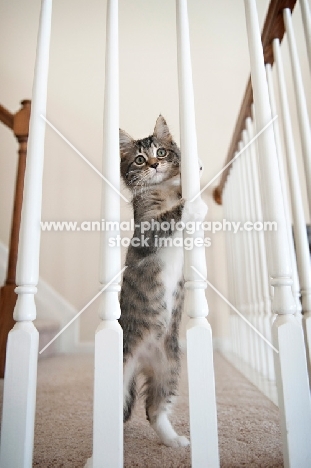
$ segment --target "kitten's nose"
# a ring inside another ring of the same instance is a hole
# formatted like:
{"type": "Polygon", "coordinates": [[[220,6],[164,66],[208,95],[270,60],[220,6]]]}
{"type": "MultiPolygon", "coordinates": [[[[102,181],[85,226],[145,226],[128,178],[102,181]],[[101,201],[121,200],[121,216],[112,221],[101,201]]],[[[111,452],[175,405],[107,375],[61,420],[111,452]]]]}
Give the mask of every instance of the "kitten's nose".
{"type": "Polygon", "coordinates": [[[156,169],[158,167],[159,163],[157,162],[152,164],[149,166],[156,169]]]}

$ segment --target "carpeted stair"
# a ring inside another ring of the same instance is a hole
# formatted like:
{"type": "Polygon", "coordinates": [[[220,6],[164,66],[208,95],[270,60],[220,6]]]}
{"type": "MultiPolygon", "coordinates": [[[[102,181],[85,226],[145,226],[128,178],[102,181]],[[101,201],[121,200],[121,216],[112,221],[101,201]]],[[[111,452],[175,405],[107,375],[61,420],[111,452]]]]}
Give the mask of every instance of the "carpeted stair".
{"type": "MultiPolygon", "coordinates": [[[[91,456],[92,446],[92,404],[93,382],[93,355],[59,355],[40,361],[38,365],[38,382],[34,458],[34,467],[47,468],[82,468],[87,458],[91,456]]],[[[279,468],[283,467],[278,413],[278,409],[219,354],[215,353],[216,390],[217,396],[220,458],[221,468],[246,467],[279,468]]],[[[156,436],[146,420],[143,405],[140,401],[131,420],[124,425],[125,443],[124,467],[157,468],[172,468],[191,467],[190,448],[173,449],[160,445],[156,436]]],[[[186,368],[186,361],[184,357],[179,396],[171,418],[178,433],[189,436],[189,425],[186,368]]]]}

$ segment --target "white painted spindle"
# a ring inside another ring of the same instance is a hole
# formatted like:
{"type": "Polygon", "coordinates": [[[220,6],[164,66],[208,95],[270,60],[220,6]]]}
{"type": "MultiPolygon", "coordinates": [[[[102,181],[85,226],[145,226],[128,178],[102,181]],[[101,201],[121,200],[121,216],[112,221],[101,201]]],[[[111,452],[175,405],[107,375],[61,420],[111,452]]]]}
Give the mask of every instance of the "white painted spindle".
{"type": "MultiPolygon", "coordinates": [[[[230,241],[231,241],[230,237],[228,232],[225,233],[226,253],[227,266],[228,288],[228,294],[229,300],[233,305],[234,301],[234,281],[232,259],[232,250],[230,241]]],[[[223,189],[222,196],[222,202],[224,218],[229,221],[230,217],[230,211],[229,204],[227,200],[228,188],[228,180],[231,174],[229,174],[225,185],[223,189]]],[[[232,310],[230,311],[229,324],[230,328],[231,340],[231,352],[235,352],[234,346],[233,335],[232,310]]]]}
{"type": "MultiPolygon", "coordinates": [[[[237,309],[238,307],[238,298],[239,276],[237,272],[237,259],[236,238],[232,231],[227,231],[226,236],[228,239],[228,254],[230,257],[230,267],[228,270],[228,284],[231,290],[230,301],[237,309]]],[[[223,196],[223,200],[224,208],[227,214],[226,217],[230,222],[235,221],[234,214],[235,192],[233,195],[234,179],[234,167],[232,167],[227,179],[223,196]]],[[[236,356],[240,356],[241,342],[239,332],[239,327],[237,323],[239,319],[235,312],[231,309],[230,314],[231,331],[232,349],[236,356]]],[[[239,359],[236,363],[240,363],[239,359]]]]}
{"type": "MultiPolygon", "coordinates": [[[[259,303],[258,280],[256,274],[256,251],[254,235],[256,231],[247,231],[247,224],[243,227],[245,234],[246,240],[248,244],[249,256],[249,273],[251,284],[251,290],[252,304],[250,321],[258,331],[260,327],[259,320],[259,303]]],[[[245,187],[245,202],[246,212],[245,223],[251,222],[253,221],[252,214],[253,209],[252,205],[253,199],[253,186],[251,183],[248,166],[251,155],[250,148],[248,145],[249,141],[249,136],[247,130],[242,131],[244,146],[247,146],[242,156],[243,176],[245,187]]],[[[249,330],[252,337],[253,346],[255,357],[254,363],[256,367],[258,378],[262,372],[262,364],[260,351],[261,339],[253,330],[249,330]]]]}
{"type": "Polygon", "coordinates": [[[294,233],[296,248],[296,252],[302,299],[303,319],[306,333],[309,363],[309,369],[311,364],[311,271],[309,247],[306,229],[306,223],[304,213],[296,155],[293,132],[286,88],[282,57],[280,48],[279,39],[273,40],[273,51],[275,59],[275,64],[277,72],[278,84],[284,132],[285,151],[286,155],[291,198],[293,221],[294,233]]]}
{"type": "Polygon", "coordinates": [[[303,23],[305,36],[306,45],[309,63],[310,70],[311,72],[311,15],[308,0],[300,0],[300,4],[303,23]]]}
{"type": "MultiPolygon", "coordinates": [[[[264,322],[264,304],[262,290],[261,277],[262,273],[260,267],[260,255],[259,232],[255,229],[253,224],[253,229],[249,234],[251,238],[254,252],[254,262],[253,266],[255,282],[256,300],[256,313],[254,325],[259,332],[265,337],[264,322]]],[[[246,176],[248,181],[250,205],[250,217],[249,221],[253,223],[258,221],[256,214],[256,198],[254,178],[252,170],[252,159],[254,155],[253,150],[254,142],[248,148],[248,153],[246,159],[246,176]]],[[[259,368],[261,375],[259,377],[259,384],[262,380],[262,374],[267,378],[267,369],[266,350],[267,344],[256,334],[259,358],[259,368]]],[[[245,121],[245,125],[247,136],[247,142],[250,142],[254,135],[250,131],[250,124],[251,120],[249,116],[245,121]]]]}
{"type": "MultiPolygon", "coordinates": [[[[112,467],[121,468],[123,464],[123,331],[118,322],[120,315],[120,307],[118,298],[121,264],[120,247],[108,247],[108,237],[115,237],[120,234],[118,228],[113,231],[101,231],[101,253],[100,257],[101,265],[100,278],[101,288],[111,282],[102,295],[99,313],[101,322],[96,331],[95,338],[95,367],[94,390],[93,431],[93,468],[112,467]]],[[[119,191],[120,187],[119,119],[119,81],[118,58],[118,0],[107,0],[106,42],[105,88],[103,147],[103,155],[102,172],[106,179],[119,191]]],[[[102,189],[102,219],[120,223],[120,196],[103,180],[102,189]]]]}
{"type": "MultiPolygon", "coordinates": [[[[271,331],[272,322],[271,317],[271,303],[269,291],[269,282],[264,234],[263,230],[254,233],[257,246],[257,253],[256,263],[259,292],[259,330],[268,341],[272,342],[271,331]]],[[[262,207],[261,203],[260,188],[258,173],[257,154],[256,152],[257,142],[253,142],[250,147],[250,154],[248,159],[249,165],[249,177],[250,183],[253,188],[254,203],[253,210],[253,217],[254,221],[263,222],[262,207]]],[[[274,380],[273,353],[271,348],[261,339],[261,351],[263,363],[263,371],[265,376],[270,380],[274,380]]],[[[253,140],[254,134],[253,123],[251,118],[246,118],[246,126],[249,136],[249,140],[253,140]]]]}
{"type": "MultiPolygon", "coordinates": [[[[260,155],[258,139],[257,137],[252,146],[256,154],[254,159],[255,165],[254,164],[255,177],[258,183],[258,189],[257,193],[259,198],[260,210],[261,221],[264,222],[263,205],[263,196],[266,190],[265,178],[262,180],[260,176],[260,155]]],[[[274,293],[274,289],[271,285],[269,279],[268,268],[268,264],[267,260],[269,255],[269,246],[267,240],[264,235],[264,230],[263,235],[265,248],[264,250],[266,254],[266,267],[265,271],[267,274],[269,289],[270,305],[271,305],[274,293]]],[[[256,121],[255,108],[254,101],[251,106],[251,113],[253,136],[257,135],[261,130],[258,126],[256,121]]]]}
{"type": "MultiPolygon", "coordinates": [[[[245,232],[240,229],[235,235],[237,239],[239,256],[237,260],[240,265],[239,277],[240,289],[240,296],[241,302],[238,309],[249,321],[251,299],[250,280],[248,273],[249,269],[248,262],[248,253],[245,232]]],[[[235,163],[236,179],[236,221],[243,223],[244,217],[244,204],[245,200],[244,185],[244,181],[242,171],[241,156],[238,157],[235,163]]],[[[242,336],[242,359],[253,367],[255,358],[251,334],[246,322],[239,318],[242,336]]],[[[238,150],[240,153],[243,149],[243,142],[241,141],[238,146],[238,150]]]]}
{"type": "MultiPolygon", "coordinates": [[[[237,299],[236,306],[241,314],[246,315],[247,305],[247,288],[245,284],[245,270],[244,247],[242,233],[239,229],[233,236],[235,244],[235,262],[237,285],[237,299]]],[[[241,199],[242,201],[240,176],[239,165],[239,158],[233,163],[232,174],[232,189],[233,211],[233,220],[238,223],[241,219],[241,199]]],[[[237,315],[236,322],[239,338],[239,355],[242,363],[243,362],[249,363],[251,358],[247,339],[247,335],[245,332],[245,322],[237,315]]],[[[240,141],[238,147],[238,152],[241,152],[242,146],[240,141]]]]}
{"type": "MultiPolygon", "coordinates": [[[[237,286],[236,283],[235,264],[234,251],[232,233],[229,229],[225,234],[226,242],[226,253],[228,277],[229,300],[231,304],[236,305],[236,290],[237,286]]],[[[231,194],[232,176],[232,168],[227,178],[222,195],[222,201],[225,219],[230,222],[232,222],[232,198],[231,194]]],[[[238,340],[236,324],[236,313],[230,308],[230,318],[229,316],[230,324],[231,346],[231,352],[238,356],[239,341],[238,340]]]]}
{"type": "MultiPolygon", "coordinates": [[[[287,193],[287,188],[284,164],[283,159],[283,154],[280,137],[279,122],[281,120],[277,119],[273,121],[273,126],[276,148],[276,152],[278,160],[279,173],[283,199],[288,243],[289,247],[293,282],[292,289],[296,306],[296,316],[301,320],[301,313],[300,290],[296,257],[293,238],[291,218],[290,205],[287,193]]],[[[271,64],[266,64],[266,72],[269,94],[269,98],[271,110],[271,117],[277,116],[277,111],[273,81],[271,64]]],[[[288,177],[292,177],[290,173],[288,177]]]]}
{"type": "MultiPolygon", "coordinates": [[[[232,282],[233,286],[233,305],[238,308],[240,300],[239,289],[239,279],[237,257],[238,254],[237,249],[236,237],[231,233],[228,233],[230,240],[230,244],[232,263],[232,274],[235,280],[232,280],[232,276],[228,277],[228,282],[232,282]]],[[[235,212],[236,194],[233,195],[234,191],[235,183],[235,164],[234,162],[230,171],[229,176],[226,183],[227,191],[227,201],[229,213],[229,218],[230,222],[235,221],[235,212]]],[[[241,347],[240,330],[238,322],[238,317],[233,314],[231,318],[233,326],[233,335],[235,346],[235,352],[238,357],[241,353],[241,347]]]]}
{"type": "Polygon", "coordinates": [[[14,312],[14,318],[17,322],[10,332],[8,337],[4,386],[0,464],[1,468],[30,468],[32,464],[34,433],[38,349],[38,332],[33,323],[36,317],[36,307],[34,299],[39,277],[40,229],[42,194],[42,182],[44,155],[45,122],[40,115],[46,116],[46,104],[52,7],[52,0],[43,0],[41,9],[32,98],[32,106],[30,124],[21,221],[16,281],[18,286],[15,290],[18,296],[14,312]]]}
{"type": "MultiPolygon", "coordinates": [[[[270,249],[268,259],[269,274],[274,288],[273,310],[277,315],[273,325],[273,342],[279,353],[274,353],[282,434],[284,463],[285,467],[302,466],[311,466],[311,448],[309,437],[311,430],[311,404],[303,335],[301,326],[294,315],[296,308],[291,288],[292,283],[289,251],[287,239],[284,210],[273,129],[270,125],[258,140],[260,155],[260,169],[261,181],[265,181],[266,188],[263,198],[264,219],[277,221],[278,228],[276,232],[269,232],[270,249]]],[[[271,113],[259,24],[255,0],[244,0],[251,66],[251,73],[257,126],[262,129],[271,119],[271,113]]]]}
{"type": "MultiPolygon", "coordinates": [[[[189,250],[185,250],[185,265],[184,269],[185,283],[185,310],[190,318],[187,331],[187,348],[190,416],[191,446],[192,468],[199,468],[204,466],[219,467],[217,423],[214,376],[212,334],[210,326],[206,318],[208,314],[208,307],[205,295],[206,283],[191,267],[195,267],[206,278],[206,264],[204,246],[189,250]]],[[[195,201],[191,201],[200,191],[194,103],[187,4],[187,0],[176,0],[177,26],[178,63],[180,117],[182,193],[190,210],[200,203],[200,196],[195,201]]],[[[203,238],[203,231],[194,234],[193,238],[203,238]]]]}
{"type": "Polygon", "coordinates": [[[288,8],[283,11],[284,21],[287,36],[290,55],[292,72],[294,85],[297,110],[301,140],[303,158],[304,162],[305,174],[309,205],[309,211],[311,214],[311,134],[305,93],[303,84],[296,43],[293,29],[291,13],[288,8]]]}

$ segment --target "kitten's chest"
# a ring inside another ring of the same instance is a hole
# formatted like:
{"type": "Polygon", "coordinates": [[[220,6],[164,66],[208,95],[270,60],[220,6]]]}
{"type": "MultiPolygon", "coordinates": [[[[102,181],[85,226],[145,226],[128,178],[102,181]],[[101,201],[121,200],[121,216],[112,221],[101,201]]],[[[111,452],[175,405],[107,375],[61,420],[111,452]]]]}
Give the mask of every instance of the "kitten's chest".
{"type": "Polygon", "coordinates": [[[180,245],[180,240],[182,240],[182,232],[176,231],[171,239],[173,244],[167,247],[160,249],[158,253],[162,268],[161,274],[161,278],[164,288],[164,298],[166,305],[166,321],[170,321],[175,299],[177,289],[181,286],[178,285],[182,278],[183,272],[183,249],[180,245]]]}
{"type": "MultiPolygon", "coordinates": [[[[178,284],[182,278],[183,270],[183,248],[181,247],[182,237],[182,231],[175,231],[173,235],[169,240],[166,247],[159,249],[158,253],[162,268],[161,275],[162,282],[164,286],[164,298],[166,305],[166,321],[169,322],[171,318],[172,311],[175,300],[175,294],[178,288],[178,284]]],[[[167,190],[162,199],[161,208],[162,213],[172,210],[179,202],[180,198],[177,190],[174,187],[173,189],[167,190]]]]}

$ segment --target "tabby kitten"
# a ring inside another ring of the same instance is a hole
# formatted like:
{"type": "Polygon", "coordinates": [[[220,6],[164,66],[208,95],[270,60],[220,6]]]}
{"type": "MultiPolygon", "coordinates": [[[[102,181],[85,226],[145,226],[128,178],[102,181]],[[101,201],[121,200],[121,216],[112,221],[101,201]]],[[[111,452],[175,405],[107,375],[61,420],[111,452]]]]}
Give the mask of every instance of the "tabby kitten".
{"type": "Polygon", "coordinates": [[[145,400],[146,414],[151,426],[165,445],[173,447],[186,446],[189,442],[186,437],[177,435],[168,418],[168,414],[173,398],[177,392],[180,363],[180,351],[178,338],[183,302],[183,247],[167,246],[159,247],[159,238],[175,238],[183,234],[172,229],[171,221],[181,221],[184,204],[181,194],[180,177],[180,152],[170,133],[164,117],[158,116],[153,135],[136,141],[120,129],[121,175],[126,185],[133,193],[132,203],[134,211],[135,231],[133,237],[141,240],[140,245],[130,245],[127,253],[126,262],[127,268],[124,273],[120,299],[122,313],[120,320],[124,335],[124,422],[130,418],[137,394],[137,379],[140,374],[144,380],[143,393],[145,400]],[[148,222],[154,224],[154,230],[146,229],[148,222]]]}

